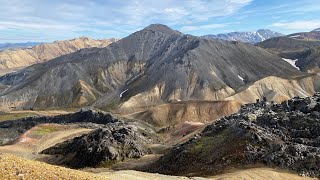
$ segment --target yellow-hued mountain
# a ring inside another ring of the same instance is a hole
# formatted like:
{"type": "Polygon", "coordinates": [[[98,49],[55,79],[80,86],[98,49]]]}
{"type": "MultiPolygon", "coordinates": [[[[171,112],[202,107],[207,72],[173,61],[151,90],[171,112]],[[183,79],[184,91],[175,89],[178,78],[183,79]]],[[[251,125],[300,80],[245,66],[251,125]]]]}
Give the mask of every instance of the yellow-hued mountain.
{"type": "Polygon", "coordinates": [[[107,39],[97,40],[86,37],[82,37],[63,41],[56,41],[52,43],[47,43],[38,45],[31,48],[23,49],[11,49],[0,51],[0,70],[7,69],[17,68],[22,67],[29,66],[33,64],[44,62],[60,56],[74,52],[84,48],[89,48],[96,47],[100,48],[105,47],[112,43],[116,41],[116,39],[107,39]]]}

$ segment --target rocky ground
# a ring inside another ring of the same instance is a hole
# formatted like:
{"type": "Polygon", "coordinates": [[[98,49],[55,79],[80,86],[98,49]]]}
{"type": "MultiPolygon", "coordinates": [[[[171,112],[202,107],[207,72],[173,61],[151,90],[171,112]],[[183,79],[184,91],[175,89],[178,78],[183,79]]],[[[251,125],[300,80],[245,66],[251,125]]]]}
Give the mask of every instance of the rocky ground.
{"type": "Polygon", "coordinates": [[[143,129],[139,129],[136,127],[127,125],[122,122],[109,124],[102,128],[99,128],[89,133],[64,142],[44,150],[41,153],[53,155],[60,155],[60,157],[57,161],[57,156],[53,156],[55,163],[66,165],[70,167],[78,168],[87,167],[106,166],[108,167],[117,162],[130,158],[139,158],[147,154],[151,153],[151,151],[148,147],[154,140],[153,135],[143,129]]]}
{"type": "Polygon", "coordinates": [[[234,167],[243,167],[256,164],[263,164],[272,167],[279,167],[293,170],[304,176],[320,177],[320,94],[316,94],[312,97],[304,98],[295,98],[280,104],[276,104],[260,102],[243,106],[239,112],[233,115],[222,118],[215,124],[207,126],[206,129],[186,143],[176,146],[168,153],[163,156],[160,160],[150,167],[146,167],[147,171],[177,175],[182,174],[191,176],[198,175],[205,175],[221,173],[227,168],[234,167]]]}
{"type": "Polygon", "coordinates": [[[69,124],[73,123],[80,124],[84,124],[81,126],[85,126],[85,124],[92,123],[100,125],[105,124],[117,122],[120,121],[109,114],[88,109],[83,109],[78,112],[70,114],[67,114],[50,117],[51,116],[42,116],[28,117],[20,119],[13,121],[4,121],[0,122],[0,145],[3,145],[12,143],[20,137],[24,133],[28,130],[35,126],[39,124],[53,123],[60,124],[69,124]]]}

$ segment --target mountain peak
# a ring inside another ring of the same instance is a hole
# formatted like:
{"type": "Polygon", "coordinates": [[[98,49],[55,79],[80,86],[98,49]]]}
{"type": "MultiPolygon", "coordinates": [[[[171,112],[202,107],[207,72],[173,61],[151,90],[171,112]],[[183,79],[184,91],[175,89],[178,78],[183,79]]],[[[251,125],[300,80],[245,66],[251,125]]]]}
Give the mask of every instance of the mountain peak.
{"type": "Polygon", "coordinates": [[[313,32],[320,32],[320,28],[318,28],[312,31],[313,32]]]}
{"type": "Polygon", "coordinates": [[[148,26],[143,30],[152,30],[152,31],[164,33],[169,34],[181,34],[181,33],[175,30],[174,30],[167,26],[162,24],[152,24],[148,26]]]}

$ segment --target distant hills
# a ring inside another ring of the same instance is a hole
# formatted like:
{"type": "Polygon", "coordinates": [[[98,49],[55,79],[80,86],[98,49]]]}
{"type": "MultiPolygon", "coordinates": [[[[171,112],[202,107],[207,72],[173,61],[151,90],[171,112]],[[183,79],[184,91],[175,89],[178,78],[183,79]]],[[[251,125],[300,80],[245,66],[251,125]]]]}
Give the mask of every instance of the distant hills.
{"type": "Polygon", "coordinates": [[[26,42],[24,43],[6,43],[0,44],[0,51],[7,49],[11,49],[24,48],[29,48],[33,46],[35,46],[43,43],[41,42],[26,42]]]}
{"type": "Polygon", "coordinates": [[[96,40],[86,37],[81,37],[79,38],[62,41],[56,41],[52,43],[45,43],[34,46],[29,48],[15,49],[7,49],[0,52],[0,69],[14,68],[18,68],[28,66],[37,63],[41,63],[60,56],[77,51],[77,50],[85,48],[100,47],[104,47],[116,41],[116,39],[110,39],[96,40]]]}
{"type": "Polygon", "coordinates": [[[270,38],[275,37],[284,36],[283,34],[266,29],[260,29],[254,32],[233,32],[224,34],[210,35],[201,36],[205,38],[220,39],[230,41],[239,41],[252,44],[257,44],[255,43],[261,42],[270,38]]]}
{"type": "Polygon", "coordinates": [[[289,59],[296,60],[296,64],[302,71],[309,72],[320,72],[319,66],[320,64],[320,53],[319,49],[320,45],[320,28],[319,28],[309,32],[296,33],[281,37],[272,38],[257,44],[257,46],[264,48],[275,54],[279,55],[281,57],[289,59]]]}

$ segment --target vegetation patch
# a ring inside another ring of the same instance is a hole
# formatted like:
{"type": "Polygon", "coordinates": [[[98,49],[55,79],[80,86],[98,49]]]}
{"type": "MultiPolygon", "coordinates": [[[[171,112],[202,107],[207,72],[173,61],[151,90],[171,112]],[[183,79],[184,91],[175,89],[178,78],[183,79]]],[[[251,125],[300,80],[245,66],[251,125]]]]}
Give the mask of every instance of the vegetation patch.
{"type": "Polygon", "coordinates": [[[24,118],[29,117],[35,116],[38,114],[34,113],[27,112],[25,113],[13,113],[1,114],[0,117],[0,121],[15,120],[24,118]]]}

